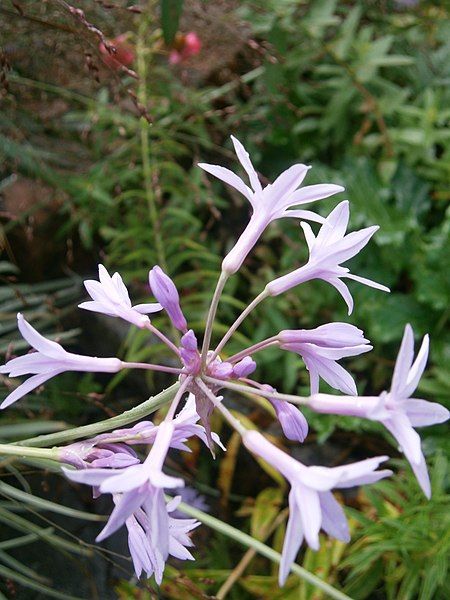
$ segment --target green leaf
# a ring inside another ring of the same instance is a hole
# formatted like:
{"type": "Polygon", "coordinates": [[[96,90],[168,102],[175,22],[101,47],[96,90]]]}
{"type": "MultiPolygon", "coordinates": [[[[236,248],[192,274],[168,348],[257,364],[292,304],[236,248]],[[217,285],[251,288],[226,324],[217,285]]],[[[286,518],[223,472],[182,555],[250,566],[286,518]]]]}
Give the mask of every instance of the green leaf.
{"type": "Polygon", "coordinates": [[[161,24],[163,32],[164,40],[167,45],[171,45],[179,28],[179,22],[183,8],[183,0],[161,0],[160,4],[161,10],[161,24]]]}

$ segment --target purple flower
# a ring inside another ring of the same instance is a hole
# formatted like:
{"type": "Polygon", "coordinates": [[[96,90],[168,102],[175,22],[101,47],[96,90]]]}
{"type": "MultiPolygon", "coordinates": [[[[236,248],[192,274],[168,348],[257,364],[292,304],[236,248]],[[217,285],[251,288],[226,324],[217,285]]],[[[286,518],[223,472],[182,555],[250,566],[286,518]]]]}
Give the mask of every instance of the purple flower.
{"type": "Polygon", "coordinates": [[[198,349],[197,339],[193,331],[194,330],[189,330],[182,336],[180,346],[180,356],[187,372],[192,375],[198,374],[201,366],[201,358],[198,349]]]}
{"type": "Polygon", "coordinates": [[[372,346],[368,344],[369,340],[365,339],[361,330],[350,324],[344,323],[330,323],[311,330],[283,330],[277,336],[282,349],[298,353],[303,359],[310,375],[311,395],[319,392],[319,377],[323,378],[330,386],[347,394],[357,395],[357,391],[354,381],[349,373],[335,361],[345,357],[358,355],[371,350],[372,346]]]}
{"type": "MultiPolygon", "coordinates": [[[[135,572],[138,579],[144,571],[149,579],[154,573],[157,584],[161,584],[166,560],[171,555],[181,560],[195,560],[187,548],[193,545],[189,535],[192,530],[201,524],[194,519],[176,518],[169,515],[176,509],[181,499],[178,497],[173,499],[163,507],[154,504],[137,509],[125,522],[128,532],[128,544],[135,572]]],[[[114,495],[114,500],[118,505],[121,501],[121,495],[114,495]]]]}
{"type": "Polygon", "coordinates": [[[149,283],[153,294],[160,304],[167,312],[174,326],[182,332],[186,332],[187,328],[187,323],[181,309],[179,295],[175,285],[172,280],[159,266],[155,266],[149,273],[149,283]]]}
{"type": "Polygon", "coordinates": [[[272,444],[257,431],[249,430],[243,436],[244,445],[252,452],[262,458],[279,471],[290,483],[289,505],[290,513],[282,553],[279,575],[280,587],[284,584],[304,537],[310,547],[315,550],[319,550],[319,532],[321,528],[332,537],[344,541],[349,541],[350,536],[344,511],[331,492],[331,488],[346,488],[375,482],[392,474],[390,470],[374,471],[388,457],[384,456],[374,458],[335,468],[317,467],[306,467],[272,444]]]}
{"type": "Polygon", "coordinates": [[[93,300],[79,304],[79,308],[112,316],[121,318],[141,328],[145,327],[150,321],[147,314],[157,312],[162,310],[162,306],[156,303],[142,304],[133,307],[126,287],[120,275],[116,273],[111,277],[105,267],[100,263],[98,267],[99,273],[99,281],[93,280],[88,280],[84,282],[87,291],[93,300]]]}
{"type": "Polygon", "coordinates": [[[74,443],[59,449],[59,461],[72,465],[78,469],[95,468],[110,468],[117,469],[124,468],[139,463],[139,459],[133,449],[122,443],[102,443],[95,438],[74,443]]]}
{"type": "Polygon", "coordinates": [[[163,488],[184,487],[184,480],[168,476],[162,472],[162,467],[168,451],[174,431],[173,423],[162,422],[159,427],[155,441],[144,463],[130,466],[124,469],[106,469],[102,468],[73,471],[62,468],[67,477],[73,481],[97,487],[100,493],[120,494],[120,500],[116,505],[106,525],[97,538],[97,541],[101,541],[119,529],[134,512],[142,506],[149,515],[155,515],[156,520],[160,518],[162,554],[167,556],[165,550],[168,545],[168,525],[163,488]],[[166,533],[162,532],[165,526],[166,533]]]}
{"type": "Polygon", "coordinates": [[[298,189],[302,183],[310,167],[301,164],[297,164],[284,171],[273,183],[268,185],[263,189],[249,156],[244,147],[235,137],[231,136],[235,151],[242,166],[248,175],[251,187],[247,186],[242,179],[232,172],[224,167],[202,163],[197,166],[233,187],[245,196],[252,206],[253,213],[247,226],[234,247],[225,258],[222,264],[222,270],[230,274],[234,273],[239,269],[246,257],[268,225],[274,220],[285,217],[296,217],[311,220],[318,222],[323,222],[323,218],[313,212],[304,210],[288,210],[296,206],[323,199],[344,190],[341,186],[330,184],[323,184],[313,185],[298,189]]]}
{"type": "Polygon", "coordinates": [[[10,377],[16,377],[28,374],[34,374],[9,394],[0,406],[2,410],[51,378],[65,371],[98,372],[116,373],[123,367],[121,361],[116,358],[101,358],[84,356],[67,352],[61,345],[42,336],[27,322],[20,312],[17,316],[19,329],[25,340],[38,351],[12,359],[0,368],[0,373],[8,373],[10,377]]]}
{"type": "Polygon", "coordinates": [[[306,439],[309,429],[308,423],[305,417],[297,407],[285,401],[272,398],[268,398],[274,409],[283,431],[284,435],[291,441],[298,441],[302,443],[306,439]]]}
{"type": "Polygon", "coordinates": [[[270,295],[275,296],[301,283],[315,279],[322,279],[334,286],[344,299],[348,307],[349,315],[353,309],[353,299],[348,288],[341,278],[348,278],[377,289],[384,291],[391,291],[387,287],[362,277],[350,273],[348,268],[339,265],[356,255],[368,242],[379,226],[368,227],[345,235],[349,219],[349,201],[342,201],[329,215],[321,227],[316,238],[309,224],[302,221],[301,225],[304,231],[309,250],[310,256],[307,264],[267,284],[266,289],[270,295]]]}
{"type": "Polygon", "coordinates": [[[410,463],[420,485],[426,496],[430,499],[431,489],[429,477],[425,461],[421,448],[421,440],[414,427],[427,426],[444,422],[449,418],[450,414],[448,410],[440,404],[410,397],[416,388],[427,363],[429,347],[429,337],[425,336],[416,359],[413,364],[414,352],[414,340],[412,327],[408,324],[406,326],[399,353],[396,362],[390,391],[381,393],[380,397],[337,397],[320,394],[311,397],[310,407],[319,412],[358,416],[382,422],[398,442],[401,449],[410,463]]]}
{"type": "Polygon", "coordinates": [[[237,378],[243,378],[247,377],[254,372],[257,366],[256,362],[249,356],[247,356],[240,361],[233,365],[232,377],[237,378]]]}

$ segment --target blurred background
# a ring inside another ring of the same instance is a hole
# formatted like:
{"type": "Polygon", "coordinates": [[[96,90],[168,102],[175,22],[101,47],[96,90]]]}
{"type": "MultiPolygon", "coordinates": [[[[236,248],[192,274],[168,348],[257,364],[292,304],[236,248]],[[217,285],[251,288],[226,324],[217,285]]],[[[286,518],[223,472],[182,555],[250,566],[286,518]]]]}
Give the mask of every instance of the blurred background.
{"type": "MultiPolygon", "coordinates": [[[[377,394],[388,387],[405,322],[411,323],[418,338],[429,332],[432,340],[429,366],[418,396],[450,405],[449,359],[450,115],[450,8],[447,1],[223,0],[114,1],[10,0],[0,5],[0,279],[0,349],[4,360],[27,349],[16,332],[16,312],[21,311],[41,331],[79,353],[170,364],[162,346],[115,320],[79,312],[75,305],[85,298],[81,280],[95,276],[98,262],[122,274],[136,301],[146,301],[148,269],[158,263],[175,279],[190,326],[201,332],[223,255],[233,246],[249,215],[249,204],[236,191],[205,175],[196,162],[216,163],[240,172],[228,137],[234,133],[246,146],[264,183],[297,161],[312,165],[306,183],[341,183],[351,204],[351,229],[378,224],[381,228],[369,245],[352,263],[355,272],[390,286],[391,295],[350,283],[356,309],[349,319],[342,298],[324,282],[311,282],[260,306],[243,325],[226,351],[231,353],[284,329],[315,327],[333,320],[349,321],[362,328],[374,346],[373,352],[345,362],[357,379],[359,394],[377,394]]],[[[171,563],[160,591],[150,582],[136,582],[126,556],[125,535],[99,548],[91,544],[101,524],[62,516],[54,506],[19,503],[10,486],[57,504],[91,513],[106,514],[109,506],[90,499],[88,490],[69,486],[47,466],[7,460],[1,462],[0,498],[0,598],[146,598],[317,599],[325,597],[294,575],[280,592],[273,565],[204,527],[194,535],[196,563],[171,563]]],[[[444,425],[421,432],[433,479],[433,499],[427,503],[390,438],[375,423],[306,413],[312,430],[302,449],[285,443],[264,402],[235,407],[305,462],[331,465],[384,453],[396,456],[397,477],[345,498],[354,536],[348,545],[323,539],[321,552],[301,551],[298,561],[355,599],[442,599],[450,597],[447,570],[449,550],[446,464],[449,446],[444,425]]],[[[189,494],[199,506],[280,549],[285,520],[278,518],[285,504],[283,483],[271,472],[257,469],[221,421],[215,423],[230,448],[214,462],[200,446],[171,466],[191,484],[189,494]]],[[[106,418],[139,403],[171,382],[163,376],[121,373],[113,378],[63,374],[0,415],[0,441],[10,441],[106,418]]],[[[302,264],[307,256],[303,236],[294,220],[278,220],[270,226],[240,272],[227,284],[215,332],[218,339],[242,308],[274,277],[302,264]]],[[[308,376],[300,358],[268,351],[259,356],[258,377],[287,393],[308,394],[308,376]]],[[[339,201],[333,197],[314,206],[325,216],[339,201]]],[[[1,398],[12,384],[2,376],[1,398]]],[[[156,326],[168,327],[162,315],[154,320],[156,326]]]]}

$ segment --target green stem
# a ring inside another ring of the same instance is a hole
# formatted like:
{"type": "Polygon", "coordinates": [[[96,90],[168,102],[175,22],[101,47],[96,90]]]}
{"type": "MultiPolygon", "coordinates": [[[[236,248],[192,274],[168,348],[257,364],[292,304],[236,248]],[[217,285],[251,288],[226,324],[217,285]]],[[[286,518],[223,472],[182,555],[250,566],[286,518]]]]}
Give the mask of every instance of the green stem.
{"type": "MultiPolygon", "coordinates": [[[[176,508],[189,516],[197,519],[204,524],[245,546],[253,549],[273,562],[280,563],[282,555],[263,543],[238,529],[231,526],[212,516],[182,502],[176,508]]],[[[339,600],[352,600],[350,597],[336,589],[294,562],[291,566],[291,572],[297,575],[306,581],[327,594],[332,598],[339,600]]]]}
{"type": "Polygon", "coordinates": [[[204,381],[215,385],[233,390],[238,392],[262,396],[269,399],[274,399],[286,401],[298,405],[308,405],[309,401],[309,397],[301,397],[289,394],[268,391],[257,388],[253,388],[249,386],[236,383],[226,380],[221,380],[207,376],[204,376],[204,381]]]}
{"type": "Polygon", "coordinates": [[[202,362],[202,366],[205,367],[207,359],[207,355],[209,348],[214,320],[221,295],[229,275],[223,271],[222,271],[218,280],[214,294],[212,299],[207,318],[201,354],[202,362]]]}
{"type": "Polygon", "coordinates": [[[48,459],[58,461],[58,452],[56,449],[38,448],[20,446],[9,444],[0,444],[0,455],[9,455],[16,456],[24,458],[28,457],[37,458],[48,459]]]}
{"type": "MultiPolygon", "coordinates": [[[[161,234],[159,218],[153,190],[152,177],[152,172],[150,160],[149,129],[150,123],[142,116],[139,121],[141,148],[141,156],[145,194],[154,238],[154,242],[158,261],[163,270],[167,271],[167,267],[161,234]]],[[[137,42],[137,70],[139,79],[138,96],[139,101],[146,109],[148,101],[146,85],[147,85],[147,69],[146,46],[145,42],[148,35],[148,26],[146,18],[142,18],[139,26],[137,42]]]]}
{"type": "Polygon", "coordinates": [[[180,384],[176,383],[137,406],[119,415],[96,423],[74,428],[64,431],[39,436],[20,441],[15,443],[16,447],[24,445],[37,447],[48,446],[67,443],[77,439],[91,437],[96,435],[113,429],[122,427],[143,418],[147,416],[171,400],[177,392],[180,384]]]}

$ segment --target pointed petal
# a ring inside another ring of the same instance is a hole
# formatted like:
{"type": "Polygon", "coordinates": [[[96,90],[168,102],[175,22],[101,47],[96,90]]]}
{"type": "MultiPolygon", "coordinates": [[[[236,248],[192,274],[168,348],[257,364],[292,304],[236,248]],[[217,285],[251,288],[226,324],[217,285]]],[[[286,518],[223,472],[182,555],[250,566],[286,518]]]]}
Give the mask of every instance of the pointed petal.
{"type": "Polygon", "coordinates": [[[385,426],[396,439],[402,451],[410,462],[417,464],[420,462],[422,454],[420,437],[416,431],[412,427],[406,415],[400,413],[396,413],[389,419],[382,421],[385,426]]]}
{"type": "Polygon", "coordinates": [[[319,550],[319,532],[321,527],[322,517],[318,492],[305,485],[296,483],[293,489],[296,501],[300,508],[300,515],[303,530],[306,541],[311,548],[315,550],[319,550]]]}
{"type": "Polygon", "coordinates": [[[123,472],[108,479],[101,483],[100,488],[100,493],[117,493],[128,492],[138,488],[148,481],[148,475],[145,471],[142,464],[140,464],[123,469],[123,472]]]}
{"type": "Polygon", "coordinates": [[[141,505],[148,491],[134,491],[123,494],[114,508],[106,525],[96,538],[96,541],[99,542],[103,540],[119,529],[125,522],[141,505]]]}
{"type": "Polygon", "coordinates": [[[426,462],[422,452],[418,463],[410,463],[418,482],[426,497],[429,499],[431,498],[431,485],[426,463],[426,462]]]}
{"type": "Polygon", "coordinates": [[[340,264],[355,256],[362,248],[366,246],[370,239],[379,228],[378,226],[372,226],[350,233],[343,238],[333,243],[333,247],[329,249],[330,256],[335,264],[340,264]]]}
{"type": "Polygon", "coordinates": [[[384,291],[389,293],[390,289],[386,286],[382,284],[375,282],[372,280],[359,276],[355,275],[351,273],[349,273],[342,276],[356,281],[362,284],[379,290],[384,291]]]}
{"type": "Polygon", "coordinates": [[[141,314],[149,314],[161,311],[163,308],[161,304],[157,303],[148,303],[144,304],[139,304],[132,307],[133,309],[141,314]]]}
{"type": "Polygon", "coordinates": [[[314,245],[316,241],[316,238],[311,227],[308,223],[304,222],[301,222],[301,226],[303,230],[308,247],[309,251],[311,252],[314,245]]]}
{"type": "Polygon", "coordinates": [[[450,415],[449,411],[443,406],[439,404],[420,399],[416,399],[409,398],[405,402],[402,408],[406,414],[412,426],[415,427],[427,426],[442,423],[449,419],[450,415]]]}
{"type": "Polygon", "coordinates": [[[316,184],[314,185],[306,186],[296,191],[289,195],[284,204],[285,208],[293,207],[302,204],[318,201],[331,196],[337,193],[343,192],[345,188],[341,186],[332,184],[316,184]]]}
{"type": "Polygon", "coordinates": [[[128,291],[126,287],[120,274],[116,272],[112,277],[112,281],[116,289],[118,296],[122,302],[120,303],[129,308],[131,308],[131,302],[128,291]]]}
{"type": "Polygon", "coordinates": [[[417,357],[408,373],[406,381],[406,386],[403,392],[404,397],[409,397],[415,390],[423,373],[427,362],[429,350],[429,336],[425,335],[423,339],[421,347],[418,353],[417,357]]]}
{"type": "Polygon", "coordinates": [[[290,195],[300,186],[306,175],[310,167],[302,164],[297,164],[292,166],[279,175],[272,185],[267,186],[264,190],[265,203],[275,210],[282,210],[285,206],[285,198],[290,195]]]}
{"type": "Polygon", "coordinates": [[[283,586],[289,574],[290,568],[294,562],[299,549],[303,540],[303,533],[299,507],[296,501],[295,493],[292,489],[289,495],[289,518],[287,526],[283,545],[282,554],[279,571],[279,584],[281,588],[283,586]]]}
{"type": "Polygon", "coordinates": [[[335,498],[331,492],[323,492],[319,494],[322,516],[322,529],[329,535],[344,542],[350,542],[350,534],[347,520],[343,508],[335,498]]]}
{"type": "Polygon", "coordinates": [[[348,316],[352,313],[354,305],[353,298],[347,285],[340,279],[336,277],[330,277],[325,280],[327,281],[336,288],[343,298],[347,305],[348,309],[348,316]]]}
{"type": "Polygon", "coordinates": [[[260,192],[262,191],[262,187],[255,169],[252,164],[248,153],[245,149],[243,145],[238,139],[231,135],[231,139],[237,156],[242,166],[246,172],[249,178],[251,186],[256,193],[260,192]]]}
{"type": "Polygon", "coordinates": [[[50,372],[49,373],[37,374],[29,378],[12,392],[7,396],[0,406],[0,409],[4,409],[12,404],[27,394],[34,389],[40,386],[46,381],[62,371],[58,371],[50,372]]]}
{"type": "Polygon", "coordinates": [[[313,357],[315,359],[309,358],[309,362],[314,361],[315,367],[320,377],[322,377],[332,388],[339,390],[345,394],[352,396],[357,396],[357,389],[354,381],[350,374],[340,365],[333,360],[320,357],[313,357]]]}
{"type": "Polygon", "coordinates": [[[414,344],[413,331],[411,325],[406,324],[401,344],[395,364],[390,393],[395,397],[402,397],[402,392],[405,387],[408,375],[412,365],[414,353],[414,344]]]}
{"type": "Polygon", "coordinates": [[[253,206],[253,197],[254,195],[251,189],[234,173],[228,169],[220,166],[213,165],[202,163],[198,163],[198,166],[222,181],[230,185],[245,196],[253,206]]]}
{"type": "Polygon", "coordinates": [[[390,470],[375,471],[381,463],[388,460],[388,456],[379,456],[338,467],[333,468],[333,471],[340,476],[339,481],[334,487],[339,488],[348,488],[373,483],[392,474],[390,470]]]}
{"type": "Polygon", "coordinates": [[[0,368],[0,373],[9,373],[9,377],[17,377],[29,374],[47,373],[55,370],[61,365],[61,361],[42,355],[40,352],[34,352],[14,358],[0,368]]]}
{"type": "Polygon", "coordinates": [[[116,313],[110,310],[109,306],[99,301],[85,301],[87,302],[79,303],[78,308],[90,311],[108,315],[109,316],[116,316],[116,313]]]}
{"type": "Polygon", "coordinates": [[[338,204],[328,216],[325,222],[318,233],[316,245],[318,251],[323,247],[336,242],[344,237],[349,221],[349,201],[343,201],[338,204]]]}
{"type": "Polygon", "coordinates": [[[62,467],[62,470],[67,478],[74,482],[92,486],[98,486],[107,479],[115,477],[117,472],[110,469],[100,468],[86,469],[78,470],[62,467]]]}
{"type": "Polygon", "coordinates": [[[322,216],[312,211],[306,210],[293,210],[289,209],[282,213],[278,218],[297,218],[312,221],[318,223],[323,224],[325,220],[322,216]]]}
{"type": "Polygon", "coordinates": [[[64,358],[66,352],[61,345],[53,341],[49,340],[43,336],[27,322],[21,313],[17,313],[17,318],[19,331],[27,342],[34,348],[47,356],[58,359],[64,358]]]}

